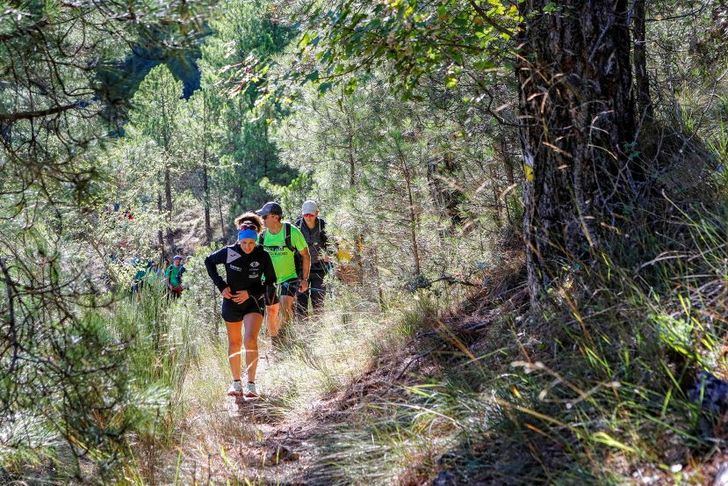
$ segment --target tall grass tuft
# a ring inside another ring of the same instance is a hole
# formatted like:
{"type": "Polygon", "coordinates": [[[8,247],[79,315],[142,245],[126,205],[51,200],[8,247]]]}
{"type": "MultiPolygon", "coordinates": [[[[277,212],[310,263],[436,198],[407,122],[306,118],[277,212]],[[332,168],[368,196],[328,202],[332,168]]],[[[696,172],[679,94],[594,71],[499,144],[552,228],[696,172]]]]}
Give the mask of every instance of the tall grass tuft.
{"type": "Polygon", "coordinates": [[[330,484],[418,484],[435,479],[465,484],[485,483],[520,484],[531,482],[582,483],[622,483],[626,481],[705,481],[699,465],[726,444],[725,425],[718,416],[706,422],[705,413],[688,396],[701,369],[728,380],[728,223],[728,208],[723,204],[685,209],[666,199],[666,205],[673,208],[660,223],[664,233],[655,238],[656,221],[612,254],[603,254],[603,265],[581,267],[556,284],[539,314],[518,312],[509,307],[467,305],[481,310],[482,316],[447,314],[432,293],[421,291],[387,313],[370,317],[385,322],[374,335],[348,336],[335,319],[327,320],[298,338],[318,346],[301,348],[277,372],[276,382],[290,384],[290,408],[301,408],[318,394],[345,389],[337,418],[324,423],[313,440],[319,458],[307,472],[306,480],[330,484]],[[354,343],[372,357],[390,355],[389,359],[370,358],[363,374],[347,381],[334,364],[336,351],[322,351],[333,346],[348,350],[342,342],[354,343]],[[476,333],[469,331],[468,323],[483,318],[476,333]],[[347,393],[359,397],[348,401],[347,393]],[[642,245],[638,253],[631,245],[642,245]]]}
{"type": "Polygon", "coordinates": [[[161,286],[147,285],[139,298],[123,295],[109,307],[83,311],[76,322],[69,324],[73,329],[64,349],[55,350],[67,365],[68,380],[18,411],[13,430],[3,430],[3,444],[10,444],[0,450],[0,466],[8,480],[19,479],[66,481],[100,477],[109,480],[122,476],[131,456],[138,458],[156,445],[167,445],[171,442],[180,414],[180,396],[181,386],[189,366],[196,358],[196,338],[192,332],[193,326],[183,310],[184,304],[169,302],[161,286]]]}

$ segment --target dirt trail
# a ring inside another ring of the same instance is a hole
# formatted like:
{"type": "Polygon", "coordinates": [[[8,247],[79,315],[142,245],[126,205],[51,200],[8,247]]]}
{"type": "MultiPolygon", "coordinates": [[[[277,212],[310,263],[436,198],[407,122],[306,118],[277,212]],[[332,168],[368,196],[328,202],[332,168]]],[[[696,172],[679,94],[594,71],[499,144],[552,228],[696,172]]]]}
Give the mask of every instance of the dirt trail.
{"type": "MultiPolygon", "coordinates": [[[[155,478],[154,483],[161,484],[175,483],[180,484],[213,484],[239,481],[244,484],[248,481],[258,484],[301,484],[305,467],[312,460],[311,446],[297,437],[308,417],[286,417],[282,403],[272,394],[262,390],[260,400],[246,401],[241,398],[225,397],[220,400],[218,405],[211,409],[193,403],[189,404],[178,450],[173,452],[176,457],[157,457],[145,466],[147,477],[155,478]]],[[[272,364],[264,357],[259,363],[258,376],[263,376],[272,364]]],[[[313,409],[318,409],[321,404],[312,404],[313,409]]],[[[263,349],[260,356],[265,356],[267,350],[263,349]]]]}
{"type": "MultiPolygon", "coordinates": [[[[437,322],[421,322],[422,330],[404,342],[393,341],[391,347],[380,348],[370,361],[355,372],[346,385],[307,404],[305,411],[295,416],[281,398],[287,390],[272,390],[261,387],[261,400],[250,402],[224,397],[224,390],[230,373],[215,360],[215,370],[204,370],[203,381],[209,393],[220,397],[219,401],[211,400],[185,404],[187,416],[177,457],[167,459],[166,464],[179,465],[176,470],[168,471],[164,478],[180,477],[180,483],[224,483],[229,480],[250,481],[260,484],[321,484],[332,478],[346,477],[347,471],[341,476],[341,463],[337,448],[330,447],[341,438],[341,431],[360,428],[372,405],[380,410],[383,403],[391,406],[406,400],[401,391],[413,384],[441,378],[452,357],[453,343],[439,335],[437,322]]],[[[475,347],[489,339],[480,340],[489,321],[488,309],[473,308],[469,313],[481,317],[465,319],[460,315],[453,316],[447,327],[465,341],[475,347]]],[[[271,354],[269,340],[263,335],[260,340],[261,353],[257,376],[264,381],[278,371],[275,359],[271,354]]],[[[495,298],[517,308],[523,297],[520,292],[513,295],[507,292],[512,286],[504,284],[484,298],[474,298],[473,303],[493,302],[495,298]]]]}

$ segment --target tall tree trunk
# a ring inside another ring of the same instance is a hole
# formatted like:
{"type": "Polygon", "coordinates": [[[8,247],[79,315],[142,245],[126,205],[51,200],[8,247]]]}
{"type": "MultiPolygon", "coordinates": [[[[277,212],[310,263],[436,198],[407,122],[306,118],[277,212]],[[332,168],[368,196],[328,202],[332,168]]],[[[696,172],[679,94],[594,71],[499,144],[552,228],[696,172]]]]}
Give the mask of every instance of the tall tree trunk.
{"type": "Polygon", "coordinates": [[[599,249],[604,228],[619,226],[618,214],[624,205],[634,202],[644,176],[630,155],[635,128],[635,108],[631,90],[630,35],[627,17],[627,0],[560,1],[555,12],[543,13],[544,7],[554,5],[548,0],[526,0],[518,5],[524,20],[520,34],[520,52],[517,75],[519,86],[520,137],[523,151],[526,180],[524,190],[524,234],[527,253],[528,280],[532,303],[536,304],[541,293],[562,271],[565,262],[591,262],[595,250],[599,249]]]}
{"type": "Polygon", "coordinates": [[[414,198],[412,188],[412,174],[410,168],[407,163],[406,157],[400,146],[397,145],[401,171],[405,183],[408,200],[408,222],[410,231],[410,235],[415,275],[421,275],[421,265],[417,235],[419,220],[415,206],[414,198]]]}
{"type": "Polygon", "coordinates": [[[506,174],[507,183],[511,186],[515,184],[515,175],[513,159],[511,157],[508,150],[508,145],[506,140],[505,135],[501,135],[497,144],[496,149],[499,153],[503,161],[506,174]]]}
{"type": "Polygon", "coordinates": [[[209,104],[208,93],[203,93],[202,103],[204,127],[203,137],[202,170],[204,217],[206,244],[209,245],[212,243],[213,235],[213,230],[211,224],[211,197],[209,184],[208,165],[208,155],[209,157],[208,144],[212,143],[211,127],[216,121],[210,108],[209,104]]]}
{"type": "Polygon", "coordinates": [[[515,183],[515,175],[514,162],[508,149],[508,144],[506,140],[505,134],[500,134],[497,143],[494,144],[494,150],[497,155],[502,161],[505,172],[506,181],[508,185],[504,192],[501,196],[508,224],[513,225],[513,219],[511,216],[511,205],[510,201],[514,201],[516,198],[515,183]]]}
{"type": "MultiPolygon", "coordinates": [[[[356,185],[356,151],[354,143],[354,131],[349,113],[344,107],[340,97],[339,102],[339,107],[346,123],[347,129],[347,158],[349,169],[349,174],[348,187],[351,192],[356,185]]],[[[358,232],[354,238],[354,251],[352,257],[352,262],[356,271],[355,279],[357,283],[363,284],[364,280],[364,233],[358,232]]]]}
{"type": "Polygon", "coordinates": [[[504,222],[503,215],[503,206],[501,196],[501,192],[499,183],[499,179],[495,165],[491,164],[489,169],[491,178],[492,189],[494,206],[496,213],[496,224],[497,228],[502,228],[504,222]]]}
{"type": "Polygon", "coordinates": [[[172,201],[171,178],[171,172],[168,164],[165,168],[164,178],[165,186],[165,206],[167,223],[168,225],[166,235],[167,244],[170,252],[170,254],[175,253],[176,249],[175,247],[174,236],[172,229],[172,212],[173,208],[172,201]]]}
{"type": "Polygon", "coordinates": [[[221,238],[224,240],[226,237],[226,229],[225,222],[223,214],[223,207],[221,195],[219,189],[218,189],[217,193],[217,197],[219,217],[221,232],[221,238]]]}
{"type": "Polygon", "coordinates": [[[349,189],[353,188],[356,182],[356,173],[355,158],[353,140],[353,134],[350,133],[348,137],[348,152],[349,174],[349,189]]]}
{"type": "Polygon", "coordinates": [[[634,68],[638,115],[641,121],[650,122],[654,117],[649,85],[649,77],[647,69],[646,40],[645,17],[645,0],[634,0],[633,22],[634,42],[634,68]]]}
{"type": "MultiPolygon", "coordinates": [[[[165,249],[163,231],[161,227],[158,230],[158,243],[160,255],[160,263],[163,264],[167,255],[165,249]]],[[[157,208],[160,219],[163,212],[162,194],[160,190],[157,195],[157,208]]]]}
{"type": "Polygon", "coordinates": [[[202,176],[204,199],[203,203],[204,205],[204,219],[206,240],[206,244],[208,245],[212,244],[213,232],[211,225],[210,193],[208,172],[206,162],[206,148],[203,152],[203,159],[202,176]]]}

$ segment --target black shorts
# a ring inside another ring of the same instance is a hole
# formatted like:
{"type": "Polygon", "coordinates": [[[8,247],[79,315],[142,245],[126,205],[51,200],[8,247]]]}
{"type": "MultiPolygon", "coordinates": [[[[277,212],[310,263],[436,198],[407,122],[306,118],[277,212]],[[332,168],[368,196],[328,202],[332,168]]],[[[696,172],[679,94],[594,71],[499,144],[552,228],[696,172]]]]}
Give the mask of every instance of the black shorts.
{"type": "Polygon", "coordinates": [[[300,281],[297,277],[278,284],[280,296],[296,296],[300,287],[300,281]]]}
{"type": "Polygon", "coordinates": [[[229,299],[223,299],[221,311],[222,318],[227,322],[238,322],[242,321],[245,315],[252,313],[257,313],[263,316],[265,315],[265,307],[264,296],[255,297],[251,297],[242,304],[238,304],[229,299]]]}
{"type": "Polygon", "coordinates": [[[288,296],[295,297],[297,293],[300,286],[300,280],[296,278],[295,279],[291,279],[276,285],[276,292],[273,297],[272,301],[265,303],[269,306],[277,304],[280,302],[280,296],[288,296]]]}

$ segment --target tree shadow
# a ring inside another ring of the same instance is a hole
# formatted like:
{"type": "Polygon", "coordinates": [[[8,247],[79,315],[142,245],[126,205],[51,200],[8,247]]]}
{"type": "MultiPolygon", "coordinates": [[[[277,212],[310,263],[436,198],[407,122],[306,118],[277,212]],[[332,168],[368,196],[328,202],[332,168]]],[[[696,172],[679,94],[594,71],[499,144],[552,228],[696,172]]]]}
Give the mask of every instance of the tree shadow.
{"type": "Polygon", "coordinates": [[[255,424],[265,424],[273,426],[281,423],[285,416],[284,402],[279,398],[273,397],[264,397],[254,400],[247,400],[240,396],[234,397],[228,396],[226,399],[226,408],[230,417],[236,417],[243,418],[255,424]]]}

